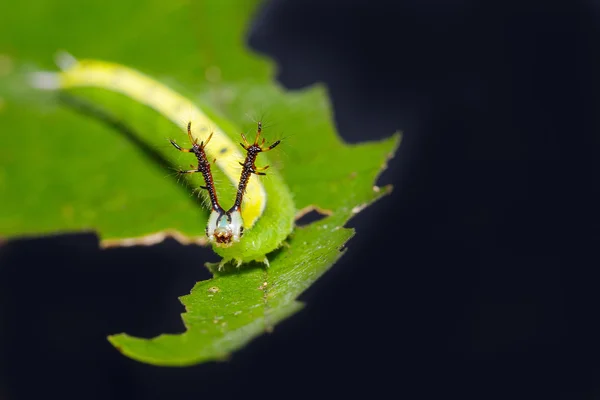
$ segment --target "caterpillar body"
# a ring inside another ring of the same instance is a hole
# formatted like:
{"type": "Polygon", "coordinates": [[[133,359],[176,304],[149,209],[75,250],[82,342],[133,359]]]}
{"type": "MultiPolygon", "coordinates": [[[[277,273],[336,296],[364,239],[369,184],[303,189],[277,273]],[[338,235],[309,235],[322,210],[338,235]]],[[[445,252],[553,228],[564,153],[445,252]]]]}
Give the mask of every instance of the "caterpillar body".
{"type": "Polygon", "coordinates": [[[268,262],[264,254],[277,248],[293,228],[293,203],[290,195],[278,201],[278,205],[290,204],[292,208],[282,214],[288,221],[278,225],[287,231],[273,243],[273,235],[269,233],[267,241],[253,240],[251,244],[241,249],[242,255],[236,249],[228,252],[226,248],[240,241],[245,229],[251,229],[263,214],[267,203],[267,192],[259,178],[250,179],[251,174],[264,175],[253,163],[260,152],[271,150],[280,142],[264,147],[265,140],[259,143],[261,128],[260,122],[255,142],[250,145],[242,133],[242,146],[246,153],[245,157],[233,141],[190,100],[163,84],[136,70],[119,64],[96,60],[77,60],[68,54],[62,52],[57,58],[57,63],[62,70],[58,72],[35,72],[32,78],[32,85],[38,88],[48,90],[59,90],[80,87],[96,87],[120,93],[157,111],[187,132],[192,145],[192,149],[186,149],[171,141],[178,150],[193,153],[198,158],[198,168],[190,171],[179,171],[183,173],[201,172],[207,185],[202,187],[208,189],[212,210],[207,224],[206,231],[209,241],[222,250],[217,252],[224,257],[224,262],[234,258],[239,264],[243,261],[258,260],[268,262]],[[217,166],[238,189],[234,205],[226,211],[219,204],[211,174],[209,160],[214,160],[217,166]],[[191,134],[190,120],[197,124],[212,128],[211,135],[200,141],[191,134]],[[242,165],[242,172],[240,175],[238,164],[242,165]]]}

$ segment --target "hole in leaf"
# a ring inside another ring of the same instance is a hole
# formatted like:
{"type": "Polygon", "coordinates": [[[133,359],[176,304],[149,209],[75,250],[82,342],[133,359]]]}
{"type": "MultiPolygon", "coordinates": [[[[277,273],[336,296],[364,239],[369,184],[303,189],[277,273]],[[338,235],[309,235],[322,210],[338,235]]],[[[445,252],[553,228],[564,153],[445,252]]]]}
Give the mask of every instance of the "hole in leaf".
{"type": "Polygon", "coordinates": [[[59,355],[72,347],[70,341],[77,337],[79,347],[92,351],[100,344],[106,345],[106,335],[123,332],[142,337],[153,337],[162,333],[179,333],[185,330],[180,314],[185,311],[178,297],[188,294],[197,281],[208,279],[212,276],[203,265],[203,260],[214,258],[209,249],[193,245],[183,245],[170,238],[156,245],[101,249],[96,234],[67,234],[46,237],[8,241],[0,251],[0,315],[7,316],[6,338],[11,338],[10,342],[0,339],[0,351],[10,344],[20,350],[10,353],[15,357],[39,357],[40,349],[54,347],[59,355]],[[37,310],[33,314],[26,310],[37,310]]]}
{"type": "Polygon", "coordinates": [[[296,218],[296,226],[305,226],[321,220],[327,216],[328,216],[328,213],[314,208],[312,208],[308,211],[303,213],[301,212],[299,217],[296,218]]]}

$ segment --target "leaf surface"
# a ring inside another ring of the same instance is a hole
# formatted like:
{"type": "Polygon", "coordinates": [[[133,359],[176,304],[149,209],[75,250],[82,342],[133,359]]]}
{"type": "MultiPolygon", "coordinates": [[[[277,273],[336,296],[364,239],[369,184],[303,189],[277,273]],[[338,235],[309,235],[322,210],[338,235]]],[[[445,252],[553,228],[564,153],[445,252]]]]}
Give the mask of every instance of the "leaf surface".
{"type": "MultiPolygon", "coordinates": [[[[170,138],[185,144],[186,134],[160,114],[124,96],[101,89],[76,89],[63,98],[32,88],[27,81],[30,72],[57,69],[51,62],[56,51],[63,48],[77,57],[108,60],[140,70],[191,99],[237,142],[241,130],[251,134],[256,127],[253,118],[265,121],[264,135],[271,141],[282,139],[282,144],[259,161],[260,166],[270,162],[274,175],[261,178],[271,194],[288,187],[293,197],[293,205],[273,200],[251,232],[257,240],[270,240],[269,232],[276,231],[287,204],[299,215],[314,206],[329,216],[305,227],[296,228],[284,246],[269,254],[270,268],[255,263],[245,264],[238,270],[230,265],[210,280],[197,283],[189,295],[180,298],[186,308],[183,319],[188,331],[179,335],[162,335],[149,340],[118,334],[108,338],[120,351],[134,359],[160,365],[186,365],[222,358],[260,334],[271,330],[281,320],[301,309],[296,297],[339,259],[343,246],[353,233],[343,226],[353,215],[391,189],[374,187],[375,180],[399,144],[399,134],[386,140],[355,145],[344,144],[335,131],[326,90],[319,84],[303,91],[285,91],[274,81],[273,63],[247,50],[243,40],[259,2],[242,0],[218,2],[141,2],[109,3],[92,0],[83,7],[71,0],[39,1],[26,14],[17,5],[5,6],[0,21],[0,198],[0,237],[19,237],[69,231],[96,230],[106,246],[156,242],[169,233],[178,239],[203,244],[208,210],[191,191],[202,184],[201,176],[178,182],[171,168],[186,167],[195,160],[174,150],[168,142],[170,138]]],[[[216,169],[214,178],[227,205],[232,200],[235,188],[216,169]]],[[[219,253],[226,258],[235,257],[226,250],[219,253]]]]}

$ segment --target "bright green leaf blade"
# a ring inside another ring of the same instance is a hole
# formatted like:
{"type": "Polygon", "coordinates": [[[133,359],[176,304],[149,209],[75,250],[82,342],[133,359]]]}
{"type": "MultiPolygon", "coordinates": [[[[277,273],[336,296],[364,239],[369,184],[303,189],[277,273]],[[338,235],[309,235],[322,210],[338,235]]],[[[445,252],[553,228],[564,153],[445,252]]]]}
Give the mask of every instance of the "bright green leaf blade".
{"type": "Polygon", "coordinates": [[[352,235],[352,230],[343,228],[331,217],[308,227],[298,229],[290,243],[289,250],[278,253],[267,269],[257,266],[245,268],[241,272],[225,273],[210,280],[198,283],[192,290],[191,294],[181,298],[188,311],[182,316],[188,332],[177,335],[162,335],[149,340],[136,338],[123,334],[110,337],[110,341],[123,353],[138,360],[160,365],[182,366],[223,358],[261,333],[271,331],[276,324],[301,308],[301,304],[295,300],[298,295],[328,269],[341,255],[339,249],[352,235]]]}
{"type": "MultiPolygon", "coordinates": [[[[339,250],[353,233],[342,226],[354,214],[390,190],[374,187],[375,179],[399,144],[399,135],[380,142],[346,146],[335,133],[327,95],[321,86],[289,93],[273,82],[273,64],[245,50],[242,39],[257,4],[252,1],[199,2],[192,4],[160,2],[118,4],[118,10],[103,2],[92,2],[83,7],[71,0],[43,1],[29,13],[8,6],[0,19],[0,163],[0,236],[36,235],[64,231],[95,230],[103,240],[146,237],[148,243],[176,231],[190,240],[201,242],[208,213],[189,192],[202,183],[199,176],[189,181],[189,187],[177,182],[161,161],[184,167],[193,161],[172,149],[168,137],[184,143],[186,135],[160,114],[121,95],[97,89],[75,90],[74,94],[110,117],[112,124],[58,103],[51,94],[38,92],[27,85],[26,74],[37,69],[56,70],[50,60],[57,49],[66,49],[79,58],[105,59],[139,69],[206,107],[205,111],[233,138],[241,128],[248,132],[255,129],[250,117],[264,117],[266,137],[271,140],[284,139],[279,147],[268,154],[274,173],[263,180],[272,195],[285,184],[291,190],[297,212],[315,206],[331,215],[318,223],[296,230],[285,246],[269,255],[270,267],[266,269],[251,264],[197,284],[190,295],[181,298],[187,311],[183,316],[187,332],[180,335],[162,335],[149,341],[120,334],[110,339],[123,353],[138,360],[163,365],[185,365],[222,358],[301,308],[296,298],[341,256],[339,250]],[[128,129],[115,129],[115,124],[125,125],[128,129]]],[[[278,202],[274,194],[266,211],[251,232],[256,239],[274,242],[267,237],[290,202],[278,202]]],[[[224,197],[233,197],[233,188],[217,170],[216,177],[224,197]]],[[[237,257],[226,250],[219,253],[228,259],[237,257]]]]}

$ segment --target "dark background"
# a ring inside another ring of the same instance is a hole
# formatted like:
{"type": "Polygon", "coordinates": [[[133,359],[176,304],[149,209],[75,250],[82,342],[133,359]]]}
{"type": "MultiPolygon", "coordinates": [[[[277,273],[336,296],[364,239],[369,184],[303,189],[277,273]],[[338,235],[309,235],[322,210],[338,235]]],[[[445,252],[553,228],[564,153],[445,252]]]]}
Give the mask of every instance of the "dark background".
{"type": "Polygon", "coordinates": [[[180,369],[158,368],[123,358],[104,338],[109,334],[123,331],[144,337],[183,330],[177,297],[187,293],[196,281],[209,277],[196,261],[214,257],[209,250],[168,242],[149,248],[130,248],[101,251],[93,233],[11,242],[0,249],[0,400],[45,398],[130,399],[248,398],[349,396],[419,399],[443,398],[600,398],[600,285],[598,247],[598,131],[600,48],[597,4],[591,1],[492,1],[378,0],[362,1],[270,0],[257,17],[248,41],[252,47],[279,62],[279,80],[288,88],[300,88],[322,80],[329,86],[339,133],[350,142],[387,137],[398,129],[405,133],[401,148],[378,184],[394,183],[394,193],[367,209],[349,223],[358,230],[341,261],[301,297],[308,304],[304,310],[234,354],[230,361],[180,369]]]}

